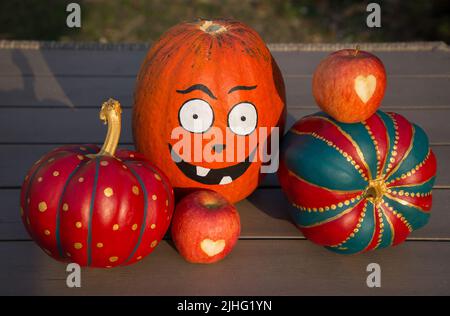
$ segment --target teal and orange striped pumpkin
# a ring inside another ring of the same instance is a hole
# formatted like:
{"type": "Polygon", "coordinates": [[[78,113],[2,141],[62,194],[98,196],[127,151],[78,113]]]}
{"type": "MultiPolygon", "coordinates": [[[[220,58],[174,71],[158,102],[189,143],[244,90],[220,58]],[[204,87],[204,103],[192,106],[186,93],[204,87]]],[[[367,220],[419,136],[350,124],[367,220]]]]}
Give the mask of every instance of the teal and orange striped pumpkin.
{"type": "Polygon", "coordinates": [[[293,220],[305,236],[312,241],[338,253],[352,254],[399,244],[413,231],[425,225],[428,221],[432,204],[431,192],[436,175],[436,159],[430,148],[427,136],[421,128],[398,114],[379,111],[362,123],[348,124],[337,122],[326,114],[321,112],[302,118],[292,127],[283,140],[281,149],[279,177],[282,188],[294,206],[291,210],[293,220]]]}

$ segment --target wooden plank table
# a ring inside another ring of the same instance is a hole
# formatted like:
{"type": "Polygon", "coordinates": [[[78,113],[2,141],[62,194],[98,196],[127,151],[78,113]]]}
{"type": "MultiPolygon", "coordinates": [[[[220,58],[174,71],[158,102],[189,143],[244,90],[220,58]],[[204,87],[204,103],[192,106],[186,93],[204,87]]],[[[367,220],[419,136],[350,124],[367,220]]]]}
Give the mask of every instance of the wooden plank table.
{"type": "MultiPolygon", "coordinates": [[[[175,295],[254,295],[377,294],[450,294],[450,112],[450,49],[443,43],[382,44],[362,45],[362,49],[374,50],[385,64],[388,75],[388,86],[382,109],[398,112],[425,128],[438,160],[438,174],[433,193],[434,204],[430,222],[426,227],[413,233],[407,241],[398,247],[352,256],[336,255],[307,241],[289,220],[287,210],[291,207],[281,191],[275,176],[268,176],[264,183],[249,197],[237,205],[242,220],[242,232],[239,243],[229,257],[214,265],[195,265],[186,263],[177,253],[168,238],[148,258],[133,266],[109,270],[88,269],[82,270],[82,288],[67,289],[65,266],[52,260],[33,243],[23,228],[19,215],[19,197],[21,181],[30,165],[43,154],[59,144],[72,143],[102,143],[105,131],[96,119],[100,103],[110,96],[119,99],[124,107],[124,130],[122,136],[122,146],[133,148],[130,118],[135,77],[148,47],[144,45],[113,45],[61,43],[15,42],[0,42],[0,294],[50,295],[54,294],[175,295]],[[366,286],[366,266],[372,262],[380,264],[382,271],[382,288],[371,289],[366,286]]],[[[311,79],[314,68],[323,57],[344,45],[289,44],[270,46],[285,78],[288,98],[288,125],[307,114],[317,111],[311,93],[311,79]]]]}

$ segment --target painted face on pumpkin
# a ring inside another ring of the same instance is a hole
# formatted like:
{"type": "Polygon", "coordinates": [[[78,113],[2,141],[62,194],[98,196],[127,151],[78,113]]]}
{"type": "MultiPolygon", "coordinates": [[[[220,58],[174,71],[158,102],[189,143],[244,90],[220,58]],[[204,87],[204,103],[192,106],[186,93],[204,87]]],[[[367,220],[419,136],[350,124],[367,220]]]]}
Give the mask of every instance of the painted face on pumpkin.
{"type": "MultiPolygon", "coordinates": [[[[179,94],[186,95],[186,100],[179,109],[178,114],[178,121],[181,127],[187,132],[194,134],[203,134],[207,133],[214,127],[215,119],[214,107],[205,98],[189,98],[190,94],[195,91],[199,91],[214,102],[218,99],[208,86],[201,84],[195,84],[181,90],[175,90],[179,94]]],[[[173,146],[169,142],[168,147],[172,158],[181,172],[190,179],[205,185],[225,185],[230,183],[244,174],[254,160],[257,149],[257,144],[243,160],[236,160],[234,165],[221,168],[207,168],[200,163],[194,164],[187,161],[189,159],[184,159],[174,150],[173,146]]],[[[258,112],[256,106],[249,101],[242,101],[233,105],[227,114],[226,132],[234,134],[237,137],[245,137],[252,134],[257,127],[258,121],[258,112]]],[[[248,91],[257,89],[257,85],[240,85],[229,88],[227,94],[244,90],[248,91]]],[[[217,154],[222,154],[227,147],[226,141],[220,141],[213,144],[210,148],[217,154]]],[[[194,146],[193,151],[204,150],[203,146],[194,146]]]]}
{"type": "MultiPolygon", "coordinates": [[[[133,112],[133,135],[137,150],[158,167],[164,171],[179,194],[199,189],[209,189],[220,193],[232,203],[243,199],[256,189],[262,177],[261,173],[276,172],[267,169],[261,154],[267,148],[274,149],[286,118],[285,99],[285,88],[280,70],[263,41],[256,32],[240,22],[218,20],[183,23],[169,30],[149,51],[141,67],[136,84],[133,112]],[[190,136],[190,153],[178,148],[180,139],[173,133],[180,131],[190,136]],[[224,160],[207,159],[208,153],[222,154],[224,160]],[[199,143],[194,143],[197,136],[201,137],[199,143]],[[216,137],[219,130],[223,137],[216,137]],[[201,157],[195,157],[199,152],[201,157]]],[[[275,156],[269,166],[277,167],[275,156]]]]}

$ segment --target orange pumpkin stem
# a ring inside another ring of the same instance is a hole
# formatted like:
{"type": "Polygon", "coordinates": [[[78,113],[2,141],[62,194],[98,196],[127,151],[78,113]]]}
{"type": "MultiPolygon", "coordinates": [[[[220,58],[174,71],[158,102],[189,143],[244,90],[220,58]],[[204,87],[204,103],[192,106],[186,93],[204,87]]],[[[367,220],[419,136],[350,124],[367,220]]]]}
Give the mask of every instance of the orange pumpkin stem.
{"type": "Polygon", "coordinates": [[[212,35],[221,33],[227,31],[227,28],[224,26],[216,22],[208,20],[202,20],[200,23],[200,29],[205,32],[212,35]]]}
{"type": "Polygon", "coordinates": [[[120,104],[117,100],[110,98],[109,100],[103,103],[99,115],[100,119],[105,123],[103,124],[108,124],[108,129],[105,141],[100,151],[96,156],[114,156],[115,152],[117,148],[120,137],[121,129],[121,116],[122,110],[120,104]]]}

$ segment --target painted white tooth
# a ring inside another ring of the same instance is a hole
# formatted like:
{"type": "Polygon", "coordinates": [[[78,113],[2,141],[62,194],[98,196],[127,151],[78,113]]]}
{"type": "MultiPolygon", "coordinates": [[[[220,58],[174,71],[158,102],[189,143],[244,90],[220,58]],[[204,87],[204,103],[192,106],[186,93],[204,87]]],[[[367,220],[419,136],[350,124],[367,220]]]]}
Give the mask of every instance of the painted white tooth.
{"type": "Polygon", "coordinates": [[[208,174],[210,170],[209,168],[205,168],[200,166],[196,166],[196,172],[198,176],[204,177],[208,174]]]}
{"type": "Polygon", "coordinates": [[[232,178],[229,176],[224,176],[221,180],[219,184],[221,185],[228,184],[232,182],[232,178]]]}

